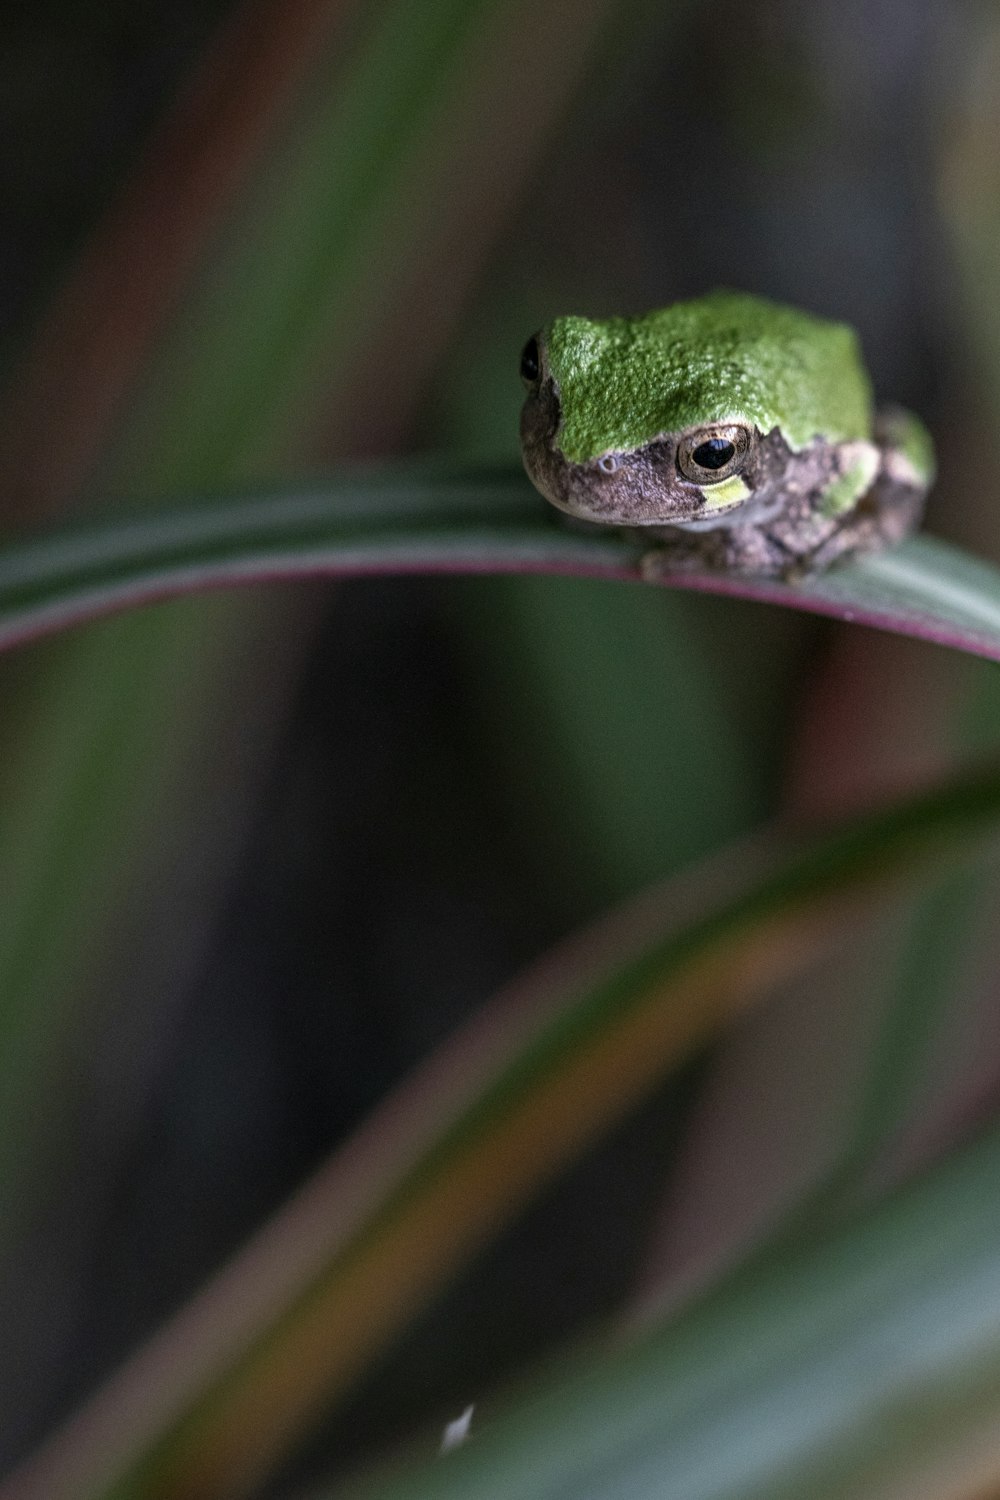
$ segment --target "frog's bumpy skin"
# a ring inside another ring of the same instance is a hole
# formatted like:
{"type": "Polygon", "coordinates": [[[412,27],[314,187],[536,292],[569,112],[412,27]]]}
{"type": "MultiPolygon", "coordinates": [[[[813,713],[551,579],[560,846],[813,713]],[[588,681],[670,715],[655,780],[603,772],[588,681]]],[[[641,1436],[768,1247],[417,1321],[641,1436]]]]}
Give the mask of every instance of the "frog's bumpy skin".
{"type": "Polygon", "coordinates": [[[852,330],[744,294],[720,293],[635,319],[557,319],[532,342],[539,360],[520,419],[525,468],[541,493],[557,507],[582,520],[631,529],[659,545],[659,571],[698,568],[801,579],[843,557],[895,543],[918,523],[934,466],[929,437],[915,417],[893,408],[873,418],[869,385],[852,330]],[[697,483],[685,454],[720,431],[740,448],[739,464],[725,484],[697,483]]]}

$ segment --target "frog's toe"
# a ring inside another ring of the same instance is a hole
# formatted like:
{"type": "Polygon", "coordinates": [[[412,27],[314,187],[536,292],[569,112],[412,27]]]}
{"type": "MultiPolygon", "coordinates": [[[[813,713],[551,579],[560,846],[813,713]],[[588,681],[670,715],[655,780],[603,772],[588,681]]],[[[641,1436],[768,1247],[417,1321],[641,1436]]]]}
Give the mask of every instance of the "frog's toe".
{"type": "Polygon", "coordinates": [[[638,570],[641,578],[647,582],[657,582],[680,573],[705,572],[706,568],[704,557],[700,553],[686,549],[683,545],[664,544],[650,549],[641,556],[638,563],[638,570]]]}

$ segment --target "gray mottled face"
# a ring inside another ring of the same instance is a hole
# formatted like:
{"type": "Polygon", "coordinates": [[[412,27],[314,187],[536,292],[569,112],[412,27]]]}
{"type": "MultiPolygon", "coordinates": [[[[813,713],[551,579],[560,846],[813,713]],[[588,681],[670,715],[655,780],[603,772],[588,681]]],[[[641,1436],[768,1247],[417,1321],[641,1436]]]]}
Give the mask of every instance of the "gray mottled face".
{"type": "Polygon", "coordinates": [[[830,466],[823,442],[795,455],[776,429],[766,435],[745,423],[730,421],[661,436],[633,452],[605,454],[582,462],[572,462],[561,453],[558,442],[562,413],[554,380],[540,367],[536,379],[527,382],[528,392],[521,415],[521,442],[525,467],[534,484],[550,502],[570,514],[599,523],[622,526],[677,525],[702,529],[759,518],[787,501],[790,491],[811,489],[829,477],[830,466]]]}

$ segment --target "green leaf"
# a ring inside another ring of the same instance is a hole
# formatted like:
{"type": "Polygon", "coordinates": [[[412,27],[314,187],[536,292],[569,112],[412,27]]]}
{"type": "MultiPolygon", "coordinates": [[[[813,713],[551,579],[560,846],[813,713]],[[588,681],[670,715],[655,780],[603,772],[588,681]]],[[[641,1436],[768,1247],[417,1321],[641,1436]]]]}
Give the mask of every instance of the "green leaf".
{"type": "MultiPolygon", "coordinates": [[[[208,589],[262,581],[388,573],[453,572],[532,572],[637,580],[646,546],[615,534],[574,532],[555,521],[523,477],[513,472],[482,473],[457,460],[428,471],[406,467],[363,470],[332,477],[325,486],[290,494],[238,496],[187,508],[126,518],[9,545],[0,555],[0,645],[8,645],[125,607],[208,589]]],[[[666,585],[787,606],[914,636],[1000,660],[1000,570],[940,541],[920,535],[890,551],[861,558],[801,584],[717,574],[682,574],[662,580],[666,585]]]]}
{"type": "Polygon", "coordinates": [[[336,1491],[361,1500],[558,1500],[772,1500],[875,1500],[875,1496],[992,1494],[1000,1468],[1000,1265],[995,1209],[1000,1194],[1000,1131],[993,1132],[828,1241],[753,1264],[706,1299],[631,1347],[583,1358],[523,1394],[496,1417],[479,1413],[468,1445],[407,1475],[336,1491]]]}
{"type": "MultiPolygon", "coordinates": [[[[272,0],[239,8],[212,55],[193,121],[183,101],[140,190],[107,222],[8,390],[4,421],[20,456],[0,462],[16,496],[35,495],[48,505],[132,493],[137,500],[310,462],[324,436],[327,452],[394,442],[411,420],[428,369],[444,348],[471,282],[599,38],[609,0],[548,6],[542,16],[524,0],[463,0],[290,8],[272,0]]],[[[33,683],[4,714],[5,799],[0,807],[0,887],[13,893],[0,915],[0,1256],[53,1185],[48,1150],[70,1161],[76,1132],[69,1115],[82,1085],[74,1060],[125,999],[113,949],[144,950],[148,910],[170,910],[185,846],[200,837],[199,868],[218,885],[255,768],[252,751],[233,774],[227,744],[263,745],[288,672],[270,673],[272,651],[288,668],[303,621],[281,601],[241,598],[146,614],[38,654],[33,683]]],[[[85,617],[149,596],[158,585],[120,534],[102,561],[56,543],[62,586],[50,590],[33,548],[14,557],[9,596],[20,638],[85,617]]],[[[206,570],[205,535],[199,557],[179,557],[161,535],[160,563],[191,564],[190,586],[227,580],[206,570]]],[[[130,965],[127,985],[158,992],[163,958],[130,965]]],[[[209,920],[212,885],[200,907],[209,920]]]]}

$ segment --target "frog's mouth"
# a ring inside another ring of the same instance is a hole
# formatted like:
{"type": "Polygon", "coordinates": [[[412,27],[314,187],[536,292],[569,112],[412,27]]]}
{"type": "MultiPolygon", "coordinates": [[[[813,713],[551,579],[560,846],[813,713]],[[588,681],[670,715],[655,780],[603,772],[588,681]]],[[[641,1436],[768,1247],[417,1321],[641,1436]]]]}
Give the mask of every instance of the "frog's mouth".
{"type": "Polygon", "coordinates": [[[743,508],[752,491],[738,476],[704,490],[681,480],[671,480],[623,465],[612,473],[595,469],[595,464],[573,465],[558,455],[533,453],[526,448],[524,454],[525,467],[536,486],[555,507],[576,517],[606,525],[623,526],[652,526],[674,525],[694,530],[707,530],[726,525],[732,513],[743,508]]]}
{"type": "Polygon", "coordinates": [[[665,441],[627,455],[609,455],[577,465],[550,451],[533,469],[526,450],[525,465],[544,495],[566,513],[607,525],[636,526],[674,525],[696,530],[711,529],[727,524],[728,518],[751,498],[751,488],[740,474],[711,485],[698,486],[677,473],[673,446],[665,441]]]}

